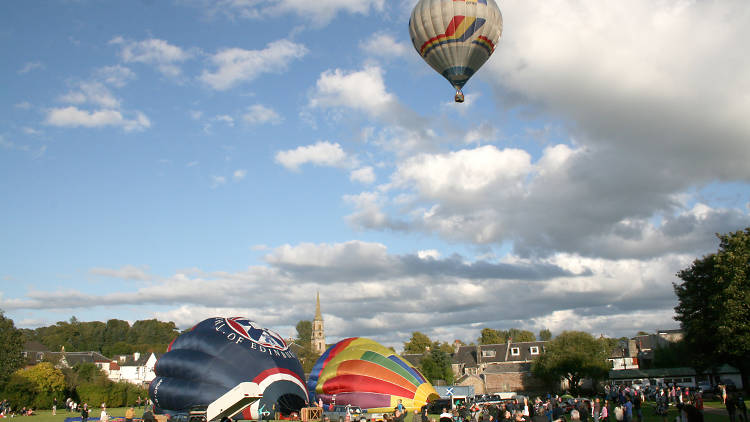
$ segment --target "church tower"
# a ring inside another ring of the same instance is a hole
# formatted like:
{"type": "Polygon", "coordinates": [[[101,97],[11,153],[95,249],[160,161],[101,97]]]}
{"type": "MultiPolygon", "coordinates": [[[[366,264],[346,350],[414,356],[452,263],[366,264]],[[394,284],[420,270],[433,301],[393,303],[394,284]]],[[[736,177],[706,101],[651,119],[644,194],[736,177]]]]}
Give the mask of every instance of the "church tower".
{"type": "Polygon", "coordinates": [[[312,350],[319,355],[323,354],[326,349],[325,337],[323,325],[323,320],[320,308],[320,296],[318,291],[317,295],[316,308],[316,312],[315,317],[312,324],[312,350]]]}

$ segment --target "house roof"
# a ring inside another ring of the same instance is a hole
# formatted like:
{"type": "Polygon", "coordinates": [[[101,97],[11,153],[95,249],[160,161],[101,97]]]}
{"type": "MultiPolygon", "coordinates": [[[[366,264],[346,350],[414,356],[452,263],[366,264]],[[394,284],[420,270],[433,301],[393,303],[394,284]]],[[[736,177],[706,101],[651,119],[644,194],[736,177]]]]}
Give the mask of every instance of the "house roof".
{"type": "Polygon", "coordinates": [[[79,363],[108,363],[112,360],[97,352],[90,351],[88,352],[50,352],[50,354],[55,355],[63,355],[68,365],[73,366],[79,363]]]}
{"type": "Polygon", "coordinates": [[[543,341],[536,341],[532,342],[518,342],[472,346],[461,346],[453,356],[452,362],[455,364],[462,364],[466,367],[475,367],[480,364],[489,364],[515,362],[530,362],[538,354],[532,354],[531,349],[536,348],[538,353],[542,353],[547,342],[543,341]],[[516,351],[516,356],[512,353],[516,351]]]}

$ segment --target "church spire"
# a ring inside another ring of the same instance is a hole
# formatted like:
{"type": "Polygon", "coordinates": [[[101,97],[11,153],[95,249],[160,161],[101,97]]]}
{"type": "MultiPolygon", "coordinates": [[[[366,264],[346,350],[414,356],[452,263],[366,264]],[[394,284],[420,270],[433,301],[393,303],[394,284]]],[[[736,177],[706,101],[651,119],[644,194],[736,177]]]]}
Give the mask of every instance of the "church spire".
{"type": "Polygon", "coordinates": [[[317,320],[322,321],[322,316],[320,308],[320,295],[318,290],[317,294],[316,309],[315,318],[313,319],[317,320]]]}
{"type": "Polygon", "coordinates": [[[312,346],[313,350],[316,354],[320,355],[324,353],[326,349],[324,328],[323,325],[323,319],[320,308],[320,295],[318,290],[316,301],[316,310],[315,317],[312,323],[312,346]]]}

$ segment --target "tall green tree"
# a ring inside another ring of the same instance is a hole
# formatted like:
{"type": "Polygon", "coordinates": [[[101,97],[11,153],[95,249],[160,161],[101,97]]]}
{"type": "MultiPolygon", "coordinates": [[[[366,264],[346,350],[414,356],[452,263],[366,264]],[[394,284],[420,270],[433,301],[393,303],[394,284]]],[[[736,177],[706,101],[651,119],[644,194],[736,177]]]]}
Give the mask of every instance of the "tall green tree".
{"type": "Polygon", "coordinates": [[[22,354],[24,346],[24,338],[20,330],[16,328],[12,319],[6,317],[1,309],[0,312],[0,387],[7,381],[13,373],[24,365],[24,359],[22,354]]]}
{"type": "Polygon", "coordinates": [[[546,328],[545,328],[541,330],[540,331],[538,337],[540,341],[550,341],[552,338],[552,334],[550,330],[546,328]]]}
{"type": "Polygon", "coordinates": [[[531,331],[518,329],[516,328],[510,328],[507,333],[507,338],[511,338],[513,342],[531,342],[536,341],[536,336],[531,331]]]}
{"type": "Polygon", "coordinates": [[[673,284],[678,300],[675,319],[681,322],[685,343],[694,355],[694,365],[699,369],[707,369],[727,362],[740,370],[743,385],[747,386],[750,369],[750,362],[747,358],[750,354],[750,227],[746,229],[726,234],[717,234],[719,241],[719,251],[695,260],[690,267],[679,271],[676,276],[684,282],[673,284]]]}
{"type": "Polygon", "coordinates": [[[431,349],[430,353],[423,358],[421,364],[421,372],[431,383],[435,383],[438,380],[443,380],[447,385],[451,385],[453,382],[453,374],[450,356],[440,349],[431,349]]]}
{"type": "Polygon", "coordinates": [[[481,345],[493,344],[497,344],[504,343],[507,336],[506,332],[493,329],[489,328],[483,328],[477,341],[481,345]]]}
{"type": "Polygon", "coordinates": [[[310,345],[312,337],[312,322],[308,320],[302,320],[297,323],[296,327],[297,335],[297,342],[300,344],[305,344],[310,345]]]}
{"type": "Polygon", "coordinates": [[[412,335],[409,341],[404,343],[404,354],[417,354],[424,353],[428,348],[433,348],[434,344],[433,343],[428,336],[420,332],[417,331],[412,333],[412,335]]]}
{"type": "Polygon", "coordinates": [[[577,331],[565,331],[547,344],[545,353],[538,356],[532,363],[532,373],[551,385],[564,379],[567,380],[572,394],[578,395],[581,381],[587,377],[595,381],[603,379],[607,376],[609,368],[608,358],[609,354],[605,342],[596,339],[588,333],[577,331]]]}

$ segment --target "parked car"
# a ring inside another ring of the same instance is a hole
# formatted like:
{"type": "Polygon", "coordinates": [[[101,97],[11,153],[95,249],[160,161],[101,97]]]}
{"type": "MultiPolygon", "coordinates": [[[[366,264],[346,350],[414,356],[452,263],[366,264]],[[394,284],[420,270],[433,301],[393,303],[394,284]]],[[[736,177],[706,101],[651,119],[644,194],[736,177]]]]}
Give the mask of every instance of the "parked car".
{"type": "Polygon", "coordinates": [[[324,406],[323,412],[323,416],[328,416],[331,421],[345,422],[346,418],[348,414],[350,421],[358,421],[364,413],[361,408],[357,406],[345,405],[334,405],[332,408],[328,406],[324,406]]]}

